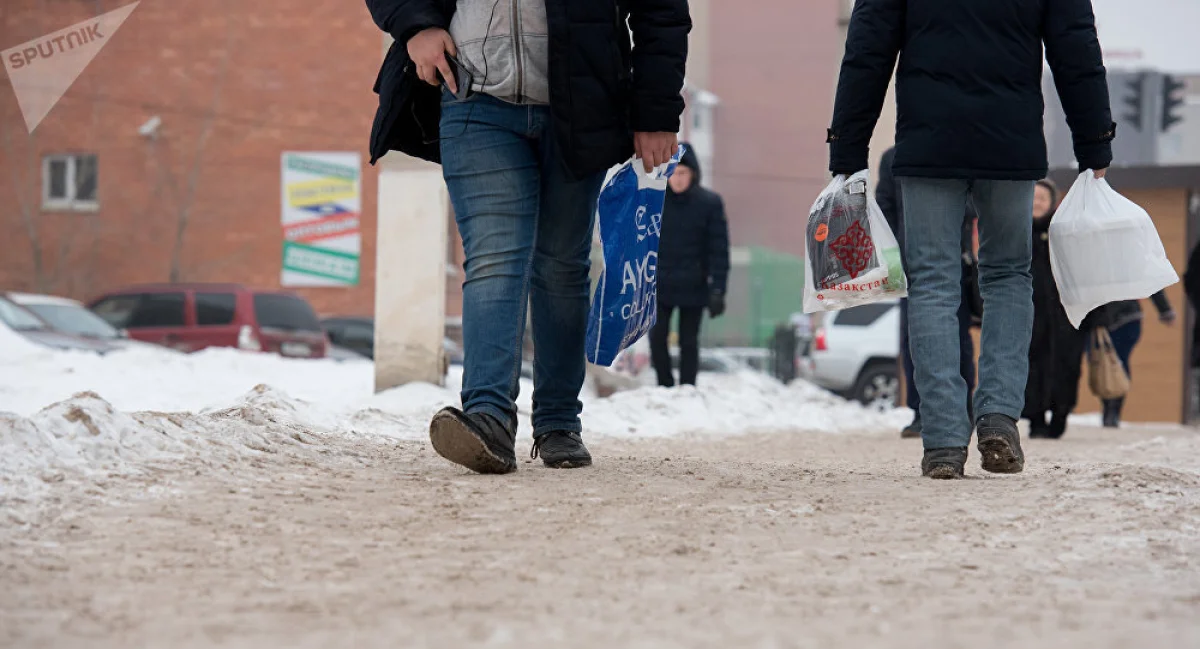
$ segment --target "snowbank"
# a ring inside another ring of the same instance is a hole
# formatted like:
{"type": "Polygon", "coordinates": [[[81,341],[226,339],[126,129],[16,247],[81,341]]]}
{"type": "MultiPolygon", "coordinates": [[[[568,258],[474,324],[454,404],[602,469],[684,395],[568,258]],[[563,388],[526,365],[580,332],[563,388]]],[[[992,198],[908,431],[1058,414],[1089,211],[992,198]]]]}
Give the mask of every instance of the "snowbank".
{"type": "MultiPolygon", "coordinates": [[[[152,472],[182,458],[202,466],[221,467],[262,454],[313,453],[342,435],[376,440],[425,438],[429,417],[444,405],[457,405],[457,373],[450,376],[451,387],[415,384],[373,395],[373,365],[369,362],[310,361],[219,348],[191,355],[140,347],[103,356],[0,344],[5,369],[0,378],[0,496],[30,499],[57,482],[107,475],[152,472]]],[[[643,388],[602,400],[585,393],[584,422],[588,436],[651,437],[686,435],[727,435],[772,431],[838,433],[853,431],[898,429],[907,419],[907,411],[876,414],[802,382],[788,387],[756,373],[702,376],[701,388],[643,388]]],[[[522,385],[521,411],[528,413],[531,384],[522,385]]]]}

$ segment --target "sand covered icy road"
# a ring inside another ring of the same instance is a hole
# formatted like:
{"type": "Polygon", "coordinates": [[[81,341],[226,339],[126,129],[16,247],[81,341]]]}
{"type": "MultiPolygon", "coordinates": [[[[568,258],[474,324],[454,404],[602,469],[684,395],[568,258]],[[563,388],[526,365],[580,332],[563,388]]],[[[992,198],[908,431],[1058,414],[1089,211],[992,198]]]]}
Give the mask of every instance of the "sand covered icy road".
{"type": "Polygon", "coordinates": [[[894,430],[839,435],[818,433],[594,440],[597,467],[565,473],[526,463],[514,477],[475,477],[442,462],[420,441],[318,436],[236,463],[247,471],[184,459],[44,497],[36,511],[17,513],[0,528],[0,647],[143,647],[357,647],[819,647],[826,649],[870,647],[1200,647],[1200,435],[1179,429],[1097,430],[1076,427],[1062,441],[1029,443],[1027,473],[1002,477],[982,475],[973,456],[968,481],[934,482],[918,478],[919,444],[894,439],[894,430]]]}

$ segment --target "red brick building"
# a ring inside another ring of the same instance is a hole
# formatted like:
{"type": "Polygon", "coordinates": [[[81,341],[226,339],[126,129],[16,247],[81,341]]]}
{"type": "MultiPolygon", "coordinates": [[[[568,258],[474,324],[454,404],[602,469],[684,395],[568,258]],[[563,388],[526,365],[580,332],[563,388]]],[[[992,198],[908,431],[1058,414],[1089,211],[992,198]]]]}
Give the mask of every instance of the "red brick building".
{"type": "MultiPolygon", "coordinates": [[[[371,90],[381,53],[381,37],[361,3],[309,2],[298,12],[296,3],[273,0],[250,2],[176,1],[141,3],[32,134],[27,132],[12,91],[0,93],[0,289],[45,291],[82,298],[122,284],[155,281],[231,281],[270,287],[280,283],[282,232],[280,224],[280,156],[283,151],[359,151],[363,159],[361,279],[356,287],[301,290],[321,312],[370,312],[373,298],[376,175],[367,164],[366,144],[376,100],[371,90]],[[43,166],[50,157],[82,174],[90,173],[91,155],[96,163],[95,200],[72,204],[44,202],[43,166]],[[157,139],[139,135],[139,127],[155,116],[161,119],[157,139]]],[[[6,49],[127,4],[124,0],[44,3],[38,0],[5,0],[0,19],[0,48],[6,49]]]]}

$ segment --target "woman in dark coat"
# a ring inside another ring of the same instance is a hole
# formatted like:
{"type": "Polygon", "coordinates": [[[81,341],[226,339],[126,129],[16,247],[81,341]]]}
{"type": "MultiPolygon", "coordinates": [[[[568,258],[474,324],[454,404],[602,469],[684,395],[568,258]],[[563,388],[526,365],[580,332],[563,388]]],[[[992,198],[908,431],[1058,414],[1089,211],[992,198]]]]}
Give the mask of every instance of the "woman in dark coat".
{"type": "Polygon", "coordinates": [[[1086,334],[1071,325],[1062,305],[1051,267],[1049,247],[1049,229],[1058,201],[1058,190],[1048,179],[1037,182],[1033,208],[1033,253],[1031,269],[1034,289],[1034,321],[1029,353],[1029,371],[1023,417],[1030,421],[1030,438],[1060,438],[1066,430],[1067,418],[1077,403],[1083,356],[1087,339],[1086,334]]]}

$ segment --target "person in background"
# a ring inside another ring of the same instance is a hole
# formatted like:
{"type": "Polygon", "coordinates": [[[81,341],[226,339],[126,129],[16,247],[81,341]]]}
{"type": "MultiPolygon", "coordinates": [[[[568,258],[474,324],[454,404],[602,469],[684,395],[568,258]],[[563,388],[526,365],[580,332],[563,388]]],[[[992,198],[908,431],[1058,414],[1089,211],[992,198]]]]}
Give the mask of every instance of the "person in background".
{"type": "Polygon", "coordinates": [[[1023,409],[1033,315],[1031,266],[1031,212],[1035,181],[1048,175],[1047,149],[1043,129],[1043,68],[1048,63],[1071,130],[1077,164],[1102,178],[1112,159],[1111,142],[1115,135],[1106,76],[1090,0],[1035,0],[1021,1],[857,0],[853,7],[827,142],[831,148],[829,170],[836,175],[854,174],[868,167],[869,146],[895,70],[898,118],[893,172],[900,180],[906,214],[905,240],[910,306],[910,336],[916,384],[920,390],[923,447],[922,475],[935,479],[962,478],[973,432],[985,472],[1012,474],[1023,471],[1025,460],[1016,423],[1023,409]],[[967,407],[968,387],[960,372],[961,351],[953,343],[961,300],[961,226],[968,199],[979,213],[979,277],[984,306],[979,381],[972,414],[967,407]]]}
{"type": "MultiPolygon", "coordinates": [[[[959,327],[960,373],[968,387],[968,411],[973,410],[971,401],[976,379],[975,349],[971,331],[976,317],[981,317],[982,313],[974,313],[972,306],[976,301],[977,284],[975,280],[977,273],[973,234],[976,217],[969,202],[963,224],[962,242],[963,262],[963,299],[957,314],[959,327]]],[[[904,259],[904,229],[903,198],[891,169],[895,151],[893,146],[882,155],[876,191],[876,200],[898,241],[901,250],[902,264],[904,259]]],[[[901,438],[920,438],[922,429],[920,413],[920,395],[913,378],[913,360],[909,346],[908,299],[903,297],[900,301],[900,351],[904,375],[906,404],[914,413],[914,420],[901,431],[901,438]]]]}
{"type": "MultiPolygon", "coordinates": [[[[1194,310],[1200,311],[1200,243],[1191,252],[1183,279],[1185,293],[1194,310]]],[[[1193,334],[1191,364],[1193,368],[1200,368],[1200,318],[1196,318],[1193,328],[1193,334]]]]}
{"type": "Polygon", "coordinates": [[[695,386],[699,368],[699,336],[705,307],[714,319],[725,312],[725,294],[730,264],[729,237],[723,202],[719,195],[701,186],[701,170],[698,157],[691,145],[684,145],[685,153],[671,178],[663,210],[657,271],[657,321],[650,335],[652,360],[660,386],[674,387],[675,381],[669,347],[671,320],[674,312],[679,312],[680,384],[695,386]]]}
{"type": "Polygon", "coordinates": [[[1058,203],[1059,191],[1051,181],[1044,179],[1036,184],[1033,206],[1033,248],[1032,263],[1034,314],[1032,338],[1029,350],[1029,373],[1026,385],[1023,417],[1030,421],[1030,438],[1060,438],[1066,430],[1068,417],[1077,403],[1083,356],[1088,335],[1071,324],[1062,305],[1050,262],[1049,229],[1058,203]]]}
{"type": "MultiPolygon", "coordinates": [[[[1143,311],[1139,300],[1128,300],[1106,304],[1089,313],[1081,325],[1081,331],[1088,332],[1100,327],[1108,328],[1114,348],[1128,376],[1132,379],[1130,362],[1132,353],[1140,339],[1142,332],[1143,311]]],[[[1125,398],[1103,400],[1102,424],[1107,428],[1119,428],[1125,398]]],[[[1164,292],[1160,291],[1150,298],[1156,308],[1161,322],[1169,326],[1175,323],[1177,316],[1164,292]]]]}
{"type": "Polygon", "coordinates": [[[590,291],[589,270],[597,201],[607,170],[637,154],[647,173],[676,154],[691,18],[686,0],[366,0],[377,27],[394,38],[375,84],[381,98],[371,138],[371,162],[393,149],[440,163],[465,251],[463,298],[464,367],[461,410],[448,407],[435,414],[430,426],[431,445],[441,457],[479,473],[516,472],[517,399],[526,319],[532,327],[534,351],[532,458],[551,468],[576,468],[593,464],[582,438],[580,393],[586,377],[585,346],[590,291]],[[469,88],[459,88],[452,57],[473,75],[469,88]]]}

